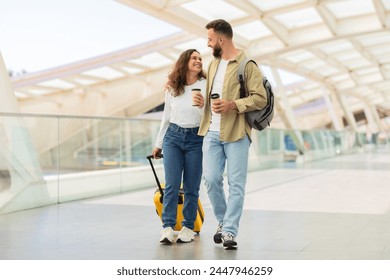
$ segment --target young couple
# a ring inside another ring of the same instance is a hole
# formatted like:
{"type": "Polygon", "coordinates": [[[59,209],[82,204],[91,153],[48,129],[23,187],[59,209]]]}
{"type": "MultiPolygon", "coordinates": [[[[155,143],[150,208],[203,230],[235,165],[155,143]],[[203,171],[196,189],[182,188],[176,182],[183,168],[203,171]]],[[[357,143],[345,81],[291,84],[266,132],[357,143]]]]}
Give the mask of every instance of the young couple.
{"type": "Polygon", "coordinates": [[[183,178],[184,201],[182,229],[179,233],[176,242],[186,243],[194,240],[193,226],[196,218],[200,184],[202,174],[218,225],[214,238],[215,243],[222,243],[225,249],[237,248],[236,237],[238,233],[240,218],[243,210],[251,130],[244,117],[245,112],[263,108],[266,104],[266,92],[262,85],[262,74],[255,64],[249,63],[245,70],[249,96],[240,100],[240,85],[237,76],[238,65],[245,57],[244,51],[235,48],[233,41],[233,31],[231,25],[224,20],[218,19],[207,24],[208,47],[212,48],[214,59],[208,67],[207,79],[202,67],[202,60],[198,51],[190,49],[182,53],[169,76],[169,88],[166,92],[164,113],[156,144],[152,153],[155,158],[164,150],[165,189],[162,218],[163,222],[163,230],[160,242],[164,244],[172,244],[174,237],[173,229],[176,223],[177,201],[180,186],[183,178]],[[229,189],[229,197],[225,197],[223,185],[223,175],[226,164],[229,189]],[[219,93],[221,98],[211,104],[209,96],[214,93],[219,93]],[[198,94],[193,101],[191,91],[195,88],[200,88],[202,94],[198,94]],[[191,106],[193,102],[198,106],[191,106]]]}

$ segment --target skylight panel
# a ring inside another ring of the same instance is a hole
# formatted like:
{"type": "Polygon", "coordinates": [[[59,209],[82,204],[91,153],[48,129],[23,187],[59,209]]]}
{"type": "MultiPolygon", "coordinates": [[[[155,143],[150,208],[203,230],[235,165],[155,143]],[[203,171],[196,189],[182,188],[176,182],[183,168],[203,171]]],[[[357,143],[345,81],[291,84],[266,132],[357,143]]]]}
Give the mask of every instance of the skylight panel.
{"type": "Polygon", "coordinates": [[[360,58],[362,59],[356,59],[349,61],[343,63],[348,67],[348,68],[353,70],[354,69],[358,69],[364,67],[370,66],[371,64],[368,60],[364,59],[360,58]]]}
{"type": "Polygon", "coordinates": [[[390,63],[390,55],[385,55],[377,58],[379,63],[382,64],[386,64],[390,63]]]}
{"type": "Polygon", "coordinates": [[[344,1],[331,3],[326,5],[330,12],[334,15],[336,19],[340,19],[354,17],[368,14],[375,13],[375,9],[372,3],[372,1],[362,0],[351,0],[349,1],[344,1]]]}
{"type": "Polygon", "coordinates": [[[390,10],[390,0],[381,0],[386,10],[390,10]]]}
{"type": "Polygon", "coordinates": [[[138,74],[142,72],[143,70],[139,68],[132,67],[128,67],[124,66],[126,67],[121,67],[121,69],[122,69],[128,73],[131,74],[138,74]]]}
{"type": "Polygon", "coordinates": [[[288,86],[288,85],[304,81],[306,80],[305,78],[301,76],[288,71],[286,71],[282,69],[278,69],[277,71],[280,76],[280,80],[281,79],[284,86],[288,86]]]}
{"type": "Polygon", "coordinates": [[[388,90],[390,87],[390,81],[386,80],[388,81],[383,81],[379,83],[375,84],[375,88],[379,91],[388,91],[388,90]]]}
{"type": "Polygon", "coordinates": [[[382,81],[382,75],[378,72],[362,76],[359,78],[359,82],[366,84],[378,82],[382,81]]]}
{"type": "Polygon", "coordinates": [[[335,58],[339,61],[348,61],[358,59],[362,58],[361,57],[361,55],[355,51],[351,51],[347,53],[346,52],[341,55],[340,55],[335,58]]]}
{"type": "Polygon", "coordinates": [[[369,97],[370,102],[376,104],[382,104],[384,102],[383,97],[376,95],[375,96],[369,97]]]}
{"type": "Polygon", "coordinates": [[[47,90],[43,89],[28,89],[24,90],[29,94],[36,95],[43,95],[51,93],[52,91],[47,90]]]}
{"type": "Polygon", "coordinates": [[[313,83],[307,83],[307,84],[302,86],[301,88],[303,91],[316,90],[320,88],[319,84],[313,83]]]}
{"type": "Polygon", "coordinates": [[[202,38],[198,38],[198,39],[193,40],[180,44],[177,45],[173,48],[180,50],[180,51],[184,51],[188,49],[195,49],[202,53],[206,52],[208,50],[207,41],[207,40],[202,38]]]}
{"type": "Polygon", "coordinates": [[[154,69],[170,65],[174,63],[174,62],[169,59],[165,56],[164,56],[157,52],[155,52],[143,56],[137,59],[129,60],[130,63],[132,63],[140,65],[145,67],[154,69]]]}
{"type": "Polygon", "coordinates": [[[51,80],[39,83],[38,86],[44,86],[61,89],[66,90],[66,89],[70,89],[75,87],[75,85],[67,82],[63,80],[58,79],[55,79],[51,80]]]}
{"type": "Polygon", "coordinates": [[[248,14],[235,6],[230,4],[225,1],[219,0],[197,0],[193,1],[180,5],[185,9],[197,15],[210,21],[215,19],[222,18],[228,21],[237,19],[242,18],[248,15],[248,14]]]}
{"type": "Polygon", "coordinates": [[[289,53],[283,56],[285,59],[294,63],[298,63],[309,60],[315,58],[315,56],[313,53],[306,51],[297,51],[289,53]]]}
{"type": "Polygon", "coordinates": [[[305,2],[305,0],[273,0],[265,1],[253,0],[249,0],[249,2],[250,2],[261,10],[264,11],[268,11],[283,7],[284,7],[301,3],[305,2]]]}
{"type": "Polygon", "coordinates": [[[360,42],[366,46],[376,46],[386,44],[390,44],[390,39],[388,35],[388,32],[382,32],[384,33],[379,32],[381,33],[368,34],[361,37],[359,37],[359,42],[360,42]]]}
{"type": "Polygon", "coordinates": [[[350,42],[342,40],[343,41],[338,41],[323,45],[318,48],[323,52],[327,54],[332,54],[337,53],[348,50],[348,51],[354,49],[353,45],[350,42]]]}
{"type": "Polygon", "coordinates": [[[26,94],[16,91],[14,93],[17,98],[25,98],[28,96],[26,94]]]}
{"type": "Polygon", "coordinates": [[[336,88],[341,91],[342,90],[351,89],[349,88],[354,88],[356,86],[355,82],[350,79],[346,79],[348,80],[339,81],[341,82],[336,83],[336,88]]]}
{"type": "Polygon", "coordinates": [[[327,65],[326,64],[324,61],[317,59],[316,60],[308,61],[310,62],[306,63],[303,64],[306,69],[314,70],[318,68],[320,68],[327,65]]]}
{"type": "Polygon", "coordinates": [[[379,56],[387,54],[390,54],[390,45],[386,44],[387,45],[383,44],[385,45],[381,45],[375,48],[373,48],[370,50],[370,54],[371,53],[375,55],[379,56]]]}
{"type": "Polygon", "coordinates": [[[290,30],[298,29],[312,25],[318,24],[323,22],[317,11],[313,8],[305,8],[307,9],[298,10],[291,12],[278,15],[274,17],[277,21],[290,30]]]}
{"type": "MultiPolygon", "coordinates": [[[[390,71],[390,65],[383,65],[383,67],[386,71],[390,71]]],[[[389,86],[389,88],[390,88],[390,87],[389,86]]]]}
{"type": "Polygon", "coordinates": [[[328,65],[325,66],[316,70],[316,72],[320,74],[321,76],[328,77],[328,76],[336,74],[340,72],[339,70],[335,68],[328,65]]]}
{"type": "Polygon", "coordinates": [[[350,78],[349,74],[343,73],[345,74],[335,75],[330,78],[335,82],[337,82],[349,79],[350,78]]]}
{"type": "Polygon", "coordinates": [[[97,82],[96,81],[96,80],[85,79],[77,78],[72,79],[77,83],[83,85],[91,85],[97,82]]]}
{"type": "Polygon", "coordinates": [[[234,32],[245,38],[249,40],[255,40],[261,38],[266,37],[272,34],[270,30],[259,20],[256,20],[242,25],[236,26],[234,32]]]}
{"type": "Polygon", "coordinates": [[[90,76],[94,76],[105,79],[109,80],[124,77],[124,74],[117,71],[111,68],[104,66],[106,67],[103,67],[87,71],[83,72],[82,74],[88,75],[90,76]]]}

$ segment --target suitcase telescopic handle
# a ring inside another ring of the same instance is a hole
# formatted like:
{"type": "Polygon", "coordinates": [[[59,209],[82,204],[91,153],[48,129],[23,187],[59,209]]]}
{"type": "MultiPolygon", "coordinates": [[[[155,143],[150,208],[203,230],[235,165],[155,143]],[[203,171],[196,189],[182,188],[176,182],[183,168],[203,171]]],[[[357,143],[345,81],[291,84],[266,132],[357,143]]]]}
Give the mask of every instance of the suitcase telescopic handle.
{"type": "MultiPolygon", "coordinates": [[[[164,195],[164,193],[159,180],[153,164],[152,159],[154,159],[153,155],[148,155],[146,158],[148,159],[154,175],[155,179],[161,195],[161,199],[164,195]]],[[[161,158],[164,156],[162,154],[158,156],[161,158]]]]}

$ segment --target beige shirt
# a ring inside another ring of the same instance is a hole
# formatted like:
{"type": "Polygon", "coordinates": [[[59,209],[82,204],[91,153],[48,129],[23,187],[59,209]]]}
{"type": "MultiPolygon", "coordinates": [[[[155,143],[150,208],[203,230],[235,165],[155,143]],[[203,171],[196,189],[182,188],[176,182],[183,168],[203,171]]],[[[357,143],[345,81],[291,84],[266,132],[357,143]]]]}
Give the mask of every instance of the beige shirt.
{"type": "MultiPolygon", "coordinates": [[[[220,137],[220,141],[234,142],[243,138],[246,134],[251,138],[251,128],[245,120],[244,113],[265,107],[267,100],[266,93],[262,83],[262,74],[257,66],[253,63],[248,63],[245,69],[245,78],[247,85],[249,96],[244,98],[240,99],[240,84],[237,77],[238,64],[245,58],[245,54],[242,50],[239,55],[228,63],[224,79],[222,94],[222,99],[232,101],[234,100],[237,106],[237,110],[232,110],[221,114],[220,137]]],[[[211,117],[211,113],[210,96],[213,82],[220,60],[221,59],[215,59],[209,64],[207,75],[205,108],[204,115],[200,124],[199,135],[204,136],[207,134],[210,125],[211,117]]]]}

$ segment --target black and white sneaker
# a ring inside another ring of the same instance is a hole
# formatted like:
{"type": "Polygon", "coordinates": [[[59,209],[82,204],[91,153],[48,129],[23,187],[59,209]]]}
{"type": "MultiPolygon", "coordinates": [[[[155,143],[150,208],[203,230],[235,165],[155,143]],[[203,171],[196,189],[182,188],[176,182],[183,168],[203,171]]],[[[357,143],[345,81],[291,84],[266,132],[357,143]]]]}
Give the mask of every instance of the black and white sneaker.
{"type": "Polygon", "coordinates": [[[222,243],[222,224],[218,224],[218,227],[216,232],[214,236],[214,241],[217,245],[218,244],[222,243]]]}
{"type": "Polygon", "coordinates": [[[229,250],[230,249],[237,249],[237,241],[236,243],[235,238],[232,234],[228,233],[222,236],[223,245],[225,249],[229,250]]]}

